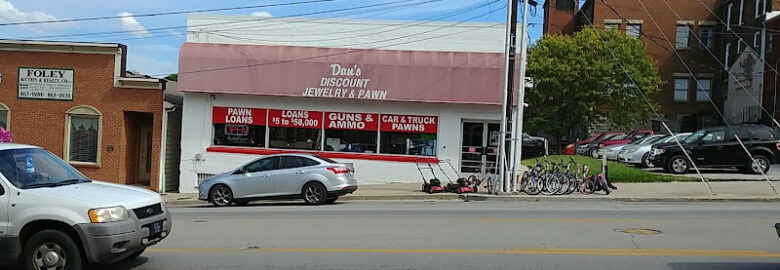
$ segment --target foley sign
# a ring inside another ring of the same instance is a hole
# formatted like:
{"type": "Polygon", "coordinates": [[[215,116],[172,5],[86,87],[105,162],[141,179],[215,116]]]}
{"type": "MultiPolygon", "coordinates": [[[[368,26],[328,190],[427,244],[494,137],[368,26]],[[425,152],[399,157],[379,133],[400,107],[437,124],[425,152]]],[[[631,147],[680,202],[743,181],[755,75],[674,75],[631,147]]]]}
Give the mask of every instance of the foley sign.
{"type": "Polygon", "coordinates": [[[18,79],[18,98],[25,99],[38,99],[61,100],[73,100],[74,69],[29,68],[20,67],[18,79]]]}

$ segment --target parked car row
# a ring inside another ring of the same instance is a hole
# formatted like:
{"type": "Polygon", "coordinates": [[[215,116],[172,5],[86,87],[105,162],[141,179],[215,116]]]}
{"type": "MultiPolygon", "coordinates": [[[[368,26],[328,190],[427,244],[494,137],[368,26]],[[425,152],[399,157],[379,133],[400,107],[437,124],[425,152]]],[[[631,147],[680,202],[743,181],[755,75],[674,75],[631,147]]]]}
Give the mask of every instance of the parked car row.
{"type": "Polygon", "coordinates": [[[589,156],[595,158],[605,157],[609,160],[617,161],[641,167],[659,167],[668,172],[679,174],[684,174],[693,166],[692,161],[699,167],[706,168],[736,168],[745,173],[760,173],[768,171],[769,167],[776,162],[780,152],[780,137],[769,127],[761,125],[745,124],[731,126],[713,127],[702,129],[693,133],[680,133],[673,135],[656,135],[646,130],[638,130],[625,135],[614,132],[597,134],[575,144],[571,144],[566,147],[564,153],[589,156]]]}

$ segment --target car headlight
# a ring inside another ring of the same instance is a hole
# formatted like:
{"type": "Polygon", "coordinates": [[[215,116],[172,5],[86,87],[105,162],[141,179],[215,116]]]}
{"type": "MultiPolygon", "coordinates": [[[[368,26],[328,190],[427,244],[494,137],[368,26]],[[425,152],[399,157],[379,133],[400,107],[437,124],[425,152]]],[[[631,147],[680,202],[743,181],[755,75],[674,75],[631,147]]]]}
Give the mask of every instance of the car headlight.
{"type": "Polygon", "coordinates": [[[88,213],[91,223],[100,223],[113,222],[125,220],[128,218],[128,211],[124,207],[120,206],[115,206],[111,207],[92,209],[88,213]]]}
{"type": "Polygon", "coordinates": [[[637,151],[639,149],[637,148],[627,148],[629,149],[624,149],[624,152],[627,153],[632,153],[637,151]]]}

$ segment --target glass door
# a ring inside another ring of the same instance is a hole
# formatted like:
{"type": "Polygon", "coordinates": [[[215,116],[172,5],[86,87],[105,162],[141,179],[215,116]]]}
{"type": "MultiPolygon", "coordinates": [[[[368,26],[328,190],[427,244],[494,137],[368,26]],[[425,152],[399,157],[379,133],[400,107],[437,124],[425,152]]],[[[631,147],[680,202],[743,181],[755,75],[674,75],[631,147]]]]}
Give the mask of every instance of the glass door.
{"type": "Polygon", "coordinates": [[[494,174],[496,171],[495,165],[498,152],[498,148],[500,137],[499,129],[500,125],[496,123],[484,121],[464,121],[462,124],[461,167],[461,173],[483,174],[494,174]]]}

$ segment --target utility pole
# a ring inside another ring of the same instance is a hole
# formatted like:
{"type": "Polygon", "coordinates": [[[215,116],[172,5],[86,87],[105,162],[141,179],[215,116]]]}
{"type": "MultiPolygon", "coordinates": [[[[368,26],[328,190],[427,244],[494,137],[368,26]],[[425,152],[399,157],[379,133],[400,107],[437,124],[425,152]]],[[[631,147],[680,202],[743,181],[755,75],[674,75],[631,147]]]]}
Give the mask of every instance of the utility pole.
{"type": "Polygon", "coordinates": [[[501,139],[499,145],[499,158],[497,159],[499,172],[498,185],[494,185],[494,193],[503,192],[507,192],[509,183],[507,175],[507,169],[505,165],[510,154],[510,150],[506,143],[511,132],[508,122],[512,115],[511,107],[512,103],[514,81],[515,51],[515,42],[517,19],[517,6],[515,0],[508,0],[507,9],[507,25],[505,55],[505,75],[502,108],[502,114],[500,126],[501,132],[500,131],[501,139]]]}
{"type": "MultiPolygon", "coordinates": [[[[527,24],[529,8],[529,0],[524,0],[523,3],[522,24],[520,35],[520,55],[519,78],[518,96],[517,103],[513,125],[513,132],[514,138],[513,143],[514,149],[511,160],[511,168],[512,172],[510,181],[516,181],[519,175],[519,171],[521,167],[522,153],[522,146],[523,140],[522,136],[523,132],[523,121],[524,99],[526,80],[527,50],[527,41],[528,35],[527,28],[527,24]]],[[[512,192],[516,192],[516,182],[511,182],[512,192]]]]}

